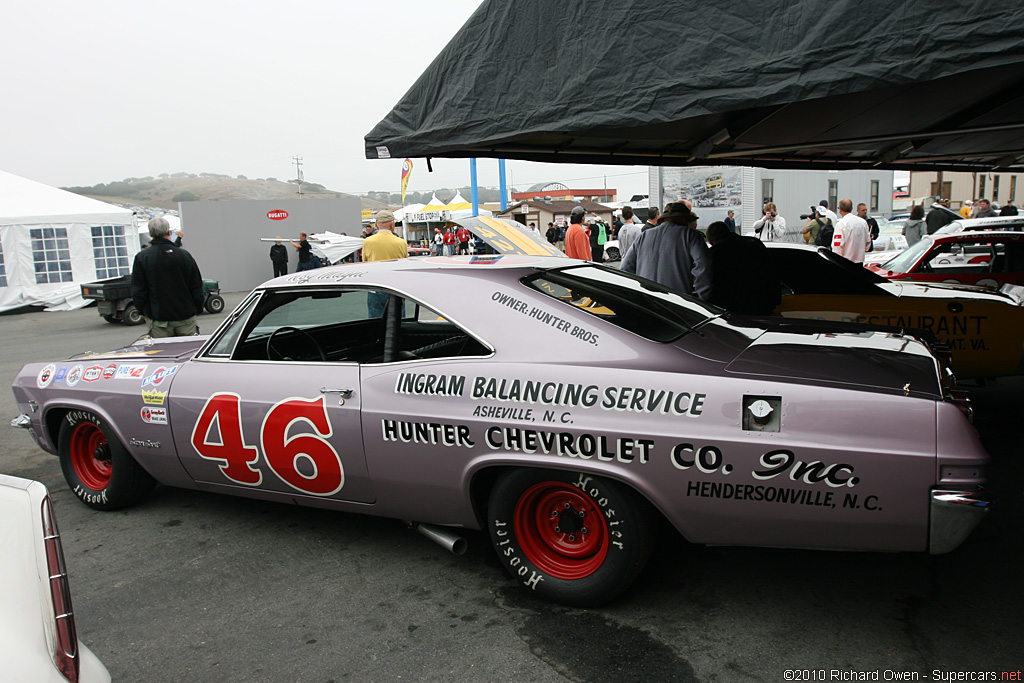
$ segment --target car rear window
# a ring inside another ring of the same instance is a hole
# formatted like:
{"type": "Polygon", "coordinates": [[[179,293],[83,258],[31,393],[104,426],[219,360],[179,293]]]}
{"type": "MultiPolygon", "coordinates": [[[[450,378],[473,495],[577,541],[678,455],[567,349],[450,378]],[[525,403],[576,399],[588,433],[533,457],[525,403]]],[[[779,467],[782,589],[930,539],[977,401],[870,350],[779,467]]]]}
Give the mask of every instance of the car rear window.
{"type": "Polygon", "coordinates": [[[661,342],[674,341],[708,319],[724,312],[720,309],[638,277],[609,268],[596,266],[576,266],[562,269],[546,271],[522,278],[521,282],[541,293],[652,341],[661,342]]]}
{"type": "Polygon", "coordinates": [[[816,251],[805,249],[771,249],[785,294],[849,295],[887,296],[892,294],[876,285],[889,281],[866,269],[861,264],[854,263],[823,248],[816,251]]]}

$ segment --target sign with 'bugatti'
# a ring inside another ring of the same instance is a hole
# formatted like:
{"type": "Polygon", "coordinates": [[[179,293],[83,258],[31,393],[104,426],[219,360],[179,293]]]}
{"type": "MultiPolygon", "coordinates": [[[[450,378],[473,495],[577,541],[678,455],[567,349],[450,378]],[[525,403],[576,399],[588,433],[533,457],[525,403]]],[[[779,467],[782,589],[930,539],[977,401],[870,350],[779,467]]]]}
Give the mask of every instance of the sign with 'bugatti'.
{"type": "Polygon", "coordinates": [[[286,219],[289,215],[287,211],[283,210],[272,210],[267,213],[267,218],[273,220],[282,220],[286,219]]]}

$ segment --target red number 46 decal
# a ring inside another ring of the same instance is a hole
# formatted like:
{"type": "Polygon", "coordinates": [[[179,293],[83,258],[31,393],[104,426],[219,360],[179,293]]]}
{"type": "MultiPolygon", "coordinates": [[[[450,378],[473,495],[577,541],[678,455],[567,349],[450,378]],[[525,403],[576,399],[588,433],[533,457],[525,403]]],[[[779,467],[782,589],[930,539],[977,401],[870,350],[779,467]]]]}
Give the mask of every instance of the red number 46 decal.
{"type": "MultiPolygon", "coordinates": [[[[260,440],[267,464],[276,476],[293,488],[304,493],[321,496],[333,495],[343,487],[345,478],[341,457],[327,440],[333,433],[322,396],[314,399],[290,398],[279,402],[268,412],[261,429],[260,440]],[[289,437],[289,429],[297,421],[304,421],[315,430],[317,435],[303,433],[289,437]],[[305,475],[297,466],[304,461],[313,471],[305,475]]],[[[208,399],[194,428],[191,441],[196,452],[203,458],[222,462],[220,469],[227,478],[239,484],[258,487],[262,482],[262,473],[255,465],[260,457],[260,449],[245,443],[242,431],[240,395],[233,393],[218,393],[208,399]],[[215,420],[220,441],[210,441],[210,432],[215,420]]]]}

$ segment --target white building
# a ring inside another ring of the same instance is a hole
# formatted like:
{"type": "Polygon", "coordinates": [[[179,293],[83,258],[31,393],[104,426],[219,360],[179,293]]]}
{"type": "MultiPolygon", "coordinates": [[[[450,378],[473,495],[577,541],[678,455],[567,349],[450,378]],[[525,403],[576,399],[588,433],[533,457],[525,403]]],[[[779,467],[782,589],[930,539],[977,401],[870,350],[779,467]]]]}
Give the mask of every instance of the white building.
{"type": "Polygon", "coordinates": [[[699,217],[698,228],[706,228],[710,223],[724,219],[731,208],[735,213],[734,218],[745,234],[752,232],[753,223],[763,217],[763,206],[770,201],[775,203],[779,214],[785,218],[789,241],[800,241],[804,222],[799,216],[810,212],[823,199],[828,200],[830,209],[836,210],[839,199],[850,198],[854,205],[865,203],[871,216],[889,216],[892,210],[893,171],[871,170],[830,171],[826,170],[779,170],[748,167],[716,166],[696,167],[649,167],[649,190],[652,203],[663,208],[667,203],[688,198],[699,217]]]}

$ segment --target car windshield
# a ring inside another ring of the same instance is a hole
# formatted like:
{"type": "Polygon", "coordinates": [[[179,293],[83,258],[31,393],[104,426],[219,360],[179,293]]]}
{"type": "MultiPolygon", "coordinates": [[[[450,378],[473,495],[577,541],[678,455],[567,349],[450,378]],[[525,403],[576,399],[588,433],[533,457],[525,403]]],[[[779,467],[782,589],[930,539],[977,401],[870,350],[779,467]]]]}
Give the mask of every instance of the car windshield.
{"type": "Polygon", "coordinates": [[[521,281],[526,285],[542,293],[652,341],[669,342],[677,339],[709,319],[723,313],[721,309],[639,277],[609,268],[582,265],[547,271],[525,277],[521,281]]]}
{"type": "Polygon", "coordinates": [[[900,253],[896,256],[880,266],[881,269],[899,273],[908,273],[919,260],[934,244],[934,240],[930,237],[926,236],[900,253]]]}

